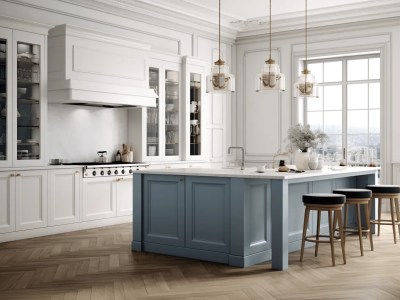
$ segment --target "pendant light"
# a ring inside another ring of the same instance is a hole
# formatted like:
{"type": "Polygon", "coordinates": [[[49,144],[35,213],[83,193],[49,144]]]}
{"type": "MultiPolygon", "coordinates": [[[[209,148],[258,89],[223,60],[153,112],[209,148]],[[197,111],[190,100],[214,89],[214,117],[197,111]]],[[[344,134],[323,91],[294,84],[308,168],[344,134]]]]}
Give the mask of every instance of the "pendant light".
{"type": "Polygon", "coordinates": [[[206,93],[223,93],[228,91],[235,92],[235,79],[233,75],[229,73],[229,67],[225,65],[225,62],[221,58],[221,0],[219,0],[219,24],[218,41],[219,45],[218,54],[218,60],[214,62],[214,66],[211,69],[211,74],[207,76],[207,80],[206,93]]]}
{"type": "Polygon", "coordinates": [[[297,82],[294,85],[294,97],[299,98],[318,98],[318,86],[316,82],[315,83],[315,78],[307,68],[307,0],[305,0],[305,59],[304,63],[305,65],[304,69],[299,77],[297,82]]]}
{"type": "Polygon", "coordinates": [[[269,0],[269,59],[265,61],[265,63],[263,66],[262,73],[256,76],[256,92],[273,91],[285,91],[285,76],[280,73],[280,69],[278,64],[275,64],[275,60],[273,60],[271,56],[272,48],[272,19],[271,14],[272,8],[271,0],[269,0]]]}

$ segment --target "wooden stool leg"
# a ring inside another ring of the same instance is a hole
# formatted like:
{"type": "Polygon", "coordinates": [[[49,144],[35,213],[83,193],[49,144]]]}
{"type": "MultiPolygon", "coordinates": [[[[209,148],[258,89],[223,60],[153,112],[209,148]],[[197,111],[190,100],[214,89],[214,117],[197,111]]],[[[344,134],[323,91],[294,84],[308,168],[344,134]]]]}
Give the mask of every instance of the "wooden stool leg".
{"type": "MultiPolygon", "coordinates": [[[[399,202],[399,198],[395,198],[395,205],[396,209],[397,221],[398,222],[400,221],[400,217],[399,202]]],[[[399,235],[400,237],[400,222],[398,225],[399,235]]]]}
{"type": "Polygon", "coordinates": [[[338,218],[339,233],[341,240],[341,244],[343,260],[344,264],[346,264],[345,247],[345,235],[343,231],[342,213],[342,211],[340,210],[338,210],[338,218]]]}
{"type": "MultiPolygon", "coordinates": [[[[322,211],[318,210],[317,222],[317,226],[316,241],[320,240],[319,239],[320,231],[320,226],[321,212],[322,211]]],[[[315,246],[315,257],[319,256],[318,255],[318,249],[319,243],[317,242],[315,246]]]]}
{"type": "Polygon", "coordinates": [[[397,241],[396,232],[395,219],[394,202],[394,198],[390,198],[390,204],[391,214],[392,226],[394,238],[394,242],[396,245],[397,241]]]}
{"type": "Polygon", "coordinates": [[[382,198],[378,198],[378,236],[380,236],[380,230],[381,214],[381,210],[382,198]]]}
{"type": "Polygon", "coordinates": [[[370,220],[370,213],[369,204],[368,204],[366,205],[365,206],[365,210],[364,208],[365,213],[365,217],[367,229],[370,231],[368,232],[366,233],[369,234],[370,241],[371,251],[374,251],[373,244],[373,240],[371,227],[370,220]]]}
{"type": "Polygon", "coordinates": [[[356,205],[357,215],[356,213],[356,218],[358,226],[358,231],[360,247],[361,256],[363,256],[364,255],[363,250],[362,232],[361,215],[361,210],[360,205],[358,202],[356,205]]]}
{"type": "MultiPolygon", "coordinates": [[[[344,218],[343,231],[347,228],[348,218],[348,205],[349,204],[345,203],[344,208],[344,218]]],[[[345,233],[344,231],[342,239],[343,237],[344,246],[346,242],[346,231],[345,233]]]]}
{"type": "Polygon", "coordinates": [[[332,209],[329,209],[328,212],[329,231],[330,239],[331,250],[332,262],[333,266],[335,266],[334,246],[333,231],[332,211],[332,209]]]}
{"type": "Polygon", "coordinates": [[[309,208],[306,207],[304,217],[303,231],[302,240],[301,250],[300,261],[303,261],[303,257],[305,244],[305,240],[307,231],[309,216],[310,211],[309,208]]]}

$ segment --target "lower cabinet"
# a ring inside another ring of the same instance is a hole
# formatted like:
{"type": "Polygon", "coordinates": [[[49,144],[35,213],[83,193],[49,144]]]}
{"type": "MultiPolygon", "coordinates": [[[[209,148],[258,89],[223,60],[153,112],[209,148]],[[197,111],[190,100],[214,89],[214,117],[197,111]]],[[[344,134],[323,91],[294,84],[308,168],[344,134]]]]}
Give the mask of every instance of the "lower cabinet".
{"type": "Polygon", "coordinates": [[[15,182],[15,195],[16,217],[16,230],[22,230],[38,228],[47,226],[47,170],[33,170],[31,171],[15,171],[14,173],[15,181],[10,181],[12,189],[12,183],[15,182]]]}
{"type": "Polygon", "coordinates": [[[67,224],[79,222],[80,219],[79,214],[80,192],[80,184],[82,176],[82,168],[75,169],[68,169],[50,170],[48,173],[48,213],[49,211],[48,220],[49,226],[67,224]]]}
{"type": "Polygon", "coordinates": [[[143,212],[145,221],[143,225],[144,235],[144,241],[153,243],[219,252],[229,252],[230,196],[230,180],[226,178],[192,177],[172,176],[145,175],[143,184],[144,200],[143,212]]]}
{"type": "Polygon", "coordinates": [[[5,233],[15,231],[15,172],[0,172],[0,233],[5,233]]]}

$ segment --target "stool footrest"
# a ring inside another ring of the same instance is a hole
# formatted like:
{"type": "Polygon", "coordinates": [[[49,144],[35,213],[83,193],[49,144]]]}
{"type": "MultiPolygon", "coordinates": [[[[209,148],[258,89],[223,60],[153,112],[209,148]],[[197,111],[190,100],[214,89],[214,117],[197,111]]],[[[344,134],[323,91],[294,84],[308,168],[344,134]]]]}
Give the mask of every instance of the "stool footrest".
{"type": "MultiPolygon", "coordinates": [[[[358,228],[356,227],[347,227],[343,229],[343,232],[356,233],[358,233],[358,228]]],[[[370,229],[361,229],[362,234],[363,233],[367,233],[370,232],[370,229]]]]}
{"type": "MultiPolygon", "coordinates": [[[[330,243],[330,236],[328,235],[319,235],[319,239],[317,241],[317,236],[315,235],[310,235],[312,236],[307,236],[305,239],[306,241],[316,243],[330,243]],[[323,238],[325,239],[320,239],[323,238]]],[[[333,237],[335,242],[341,241],[340,237],[336,236],[333,237]]]]}
{"type": "MultiPolygon", "coordinates": [[[[381,221],[375,220],[371,220],[370,223],[373,224],[388,225],[393,225],[392,220],[379,220],[381,221]]],[[[395,221],[394,223],[395,225],[399,225],[400,223],[400,221],[395,221]]]]}

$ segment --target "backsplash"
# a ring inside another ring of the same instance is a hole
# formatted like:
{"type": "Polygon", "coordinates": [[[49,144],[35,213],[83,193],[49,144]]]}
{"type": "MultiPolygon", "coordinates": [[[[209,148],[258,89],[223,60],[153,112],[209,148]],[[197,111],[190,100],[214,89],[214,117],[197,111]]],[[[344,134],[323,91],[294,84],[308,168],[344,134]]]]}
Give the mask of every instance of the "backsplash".
{"type": "Polygon", "coordinates": [[[52,104],[48,104],[48,151],[47,156],[49,159],[56,158],[61,158],[68,162],[85,161],[94,161],[97,157],[97,151],[106,150],[109,158],[111,160],[119,145],[120,146],[128,140],[127,135],[128,114],[126,108],[104,108],[68,105],[52,104]]]}

